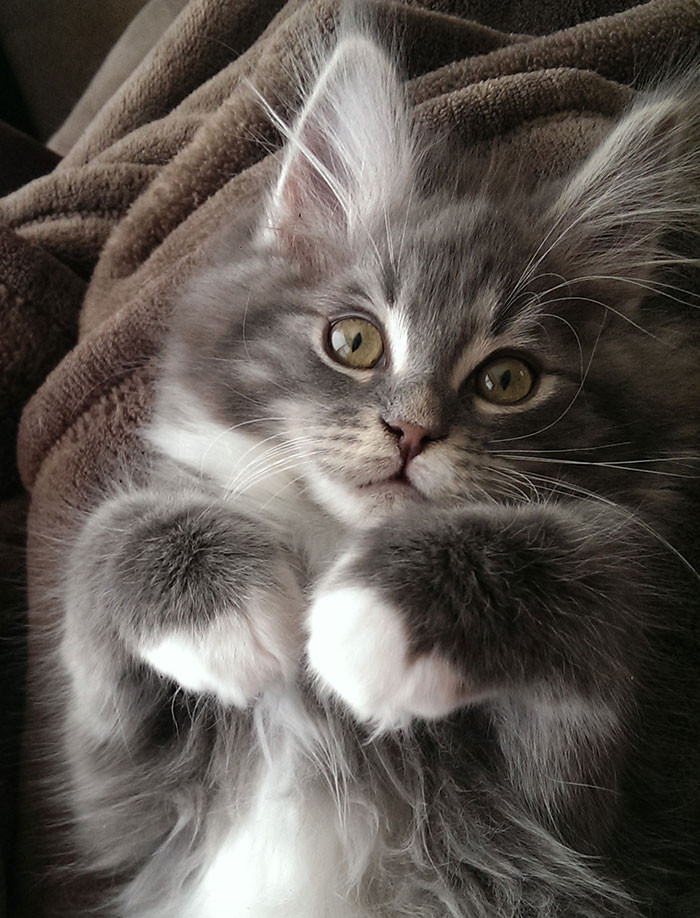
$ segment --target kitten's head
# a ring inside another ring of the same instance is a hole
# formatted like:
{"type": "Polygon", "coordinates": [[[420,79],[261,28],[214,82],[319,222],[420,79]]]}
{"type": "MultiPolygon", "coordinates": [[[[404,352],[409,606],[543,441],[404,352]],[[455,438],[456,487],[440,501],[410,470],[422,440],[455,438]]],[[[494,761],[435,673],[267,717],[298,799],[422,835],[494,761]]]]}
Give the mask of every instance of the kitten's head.
{"type": "Polygon", "coordinates": [[[665,471],[661,459],[686,449],[696,436],[699,388],[686,345],[680,350],[668,307],[657,298],[653,309],[642,302],[649,293],[668,293],[662,273],[670,234],[698,220],[686,185],[692,170],[682,123],[688,108],[682,91],[652,94],[628,113],[599,148],[567,178],[545,182],[533,193],[516,181],[521,163],[476,168],[454,137],[425,137],[414,127],[394,65],[373,41],[359,34],[342,39],[318,74],[295,125],[289,129],[276,184],[260,214],[228,235],[226,259],[196,277],[184,300],[171,345],[167,387],[180,398],[184,390],[207,415],[212,438],[245,438],[252,451],[228,479],[244,489],[269,476],[308,489],[334,516],[361,526],[410,503],[448,505],[473,500],[525,500],[548,494],[640,499],[652,471],[665,471]]]}

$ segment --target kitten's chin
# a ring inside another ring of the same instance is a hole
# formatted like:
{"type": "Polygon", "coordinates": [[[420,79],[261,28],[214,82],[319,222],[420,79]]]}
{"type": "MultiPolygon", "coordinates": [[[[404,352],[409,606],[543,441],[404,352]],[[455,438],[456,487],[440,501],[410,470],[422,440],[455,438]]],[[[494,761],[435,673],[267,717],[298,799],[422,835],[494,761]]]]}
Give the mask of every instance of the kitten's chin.
{"type": "Polygon", "coordinates": [[[360,487],[331,480],[324,475],[317,474],[310,480],[310,488],[316,500],[334,517],[345,523],[356,527],[367,528],[375,525],[397,510],[426,500],[412,485],[405,481],[392,479],[360,487]]]}

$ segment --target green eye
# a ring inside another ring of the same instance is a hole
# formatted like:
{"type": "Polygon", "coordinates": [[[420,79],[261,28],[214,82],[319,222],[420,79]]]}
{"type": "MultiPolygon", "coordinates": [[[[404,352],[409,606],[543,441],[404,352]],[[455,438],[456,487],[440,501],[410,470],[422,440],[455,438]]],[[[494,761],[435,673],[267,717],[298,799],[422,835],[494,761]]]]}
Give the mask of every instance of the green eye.
{"type": "Polygon", "coordinates": [[[535,381],[533,371],[521,360],[514,357],[498,357],[485,365],[478,371],[475,381],[476,392],[484,399],[494,404],[503,405],[514,404],[521,401],[531,392],[535,381]]]}
{"type": "Polygon", "coordinates": [[[366,319],[353,317],[338,320],[331,325],[329,333],[328,344],[331,356],[340,363],[346,366],[359,369],[368,369],[376,365],[384,351],[384,344],[380,331],[366,319]]]}

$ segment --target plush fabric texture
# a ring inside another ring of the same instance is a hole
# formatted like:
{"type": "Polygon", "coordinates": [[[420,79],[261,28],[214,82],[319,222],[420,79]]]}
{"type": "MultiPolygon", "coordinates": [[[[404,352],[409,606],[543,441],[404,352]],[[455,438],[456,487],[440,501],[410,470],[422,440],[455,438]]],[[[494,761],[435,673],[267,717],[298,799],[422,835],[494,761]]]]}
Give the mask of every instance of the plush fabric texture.
{"type": "Polygon", "coordinates": [[[48,146],[62,156],[67,153],[103,106],[139,64],[186,5],[187,0],[148,0],[114,45],[67,118],[48,141],[48,146]]]}
{"type": "MultiPolygon", "coordinates": [[[[79,891],[47,869],[59,848],[60,816],[44,803],[52,764],[41,757],[43,732],[51,729],[51,705],[33,674],[46,654],[46,630],[61,614],[50,593],[76,507],[87,509],[109,477],[139,461],[138,427],[148,415],[152,369],[167,322],[172,296],[203,254],[207,238],[238,209],[261,195],[275,168],[274,150],[280,141],[250,87],[251,83],[284,116],[291,116],[298,98],[293,74],[304,69],[305,33],[332,28],[334,5],[314,0],[193,0],[93,121],[58,167],[0,202],[0,480],[10,491],[15,470],[12,450],[20,408],[27,401],[18,435],[19,473],[31,494],[27,557],[30,615],[30,678],[24,749],[25,759],[21,843],[14,884],[18,916],[84,915],[79,891]]],[[[700,11],[698,0],[658,0],[633,6],[624,0],[533,0],[495,4],[486,0],[377,0],[371,4],[380,27],[399,37],[416,118],[425,123],[459,130],[480,157],[496,146],[541,172],[566,172],[601,136],[640,85],[697,51],[700,11]]]]}

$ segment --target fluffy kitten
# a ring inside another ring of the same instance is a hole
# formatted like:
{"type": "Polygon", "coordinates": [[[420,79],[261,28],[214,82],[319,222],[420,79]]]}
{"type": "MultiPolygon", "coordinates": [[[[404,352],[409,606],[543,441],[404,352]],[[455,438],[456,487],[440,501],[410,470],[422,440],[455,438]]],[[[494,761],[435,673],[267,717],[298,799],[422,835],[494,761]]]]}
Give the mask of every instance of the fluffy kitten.
{"type": "Polygon", "coordinates": [[[178,305],[160,373],[147,483],[103,502],[88,518],[69,561],[62,656],[69,679],[64,731],[77,833],[92,867],[120,880],[107,911],[122,918],[555,918],[698,915],[697,653],[689,643],[696,618],[697,449],[700,420],[699,347],[687,238],[697,239],[697,107],[679,86],[644,96],[572,175],[530,191],[514,182],[513,167],[477,169],[454,138],[424,138],[413,126],[394,65],[373,40],[359,33],[342,36],[316,76],[284,149],[279,176],[263,207],[227,228],[218,257],[195,277],[178,305]]]}

